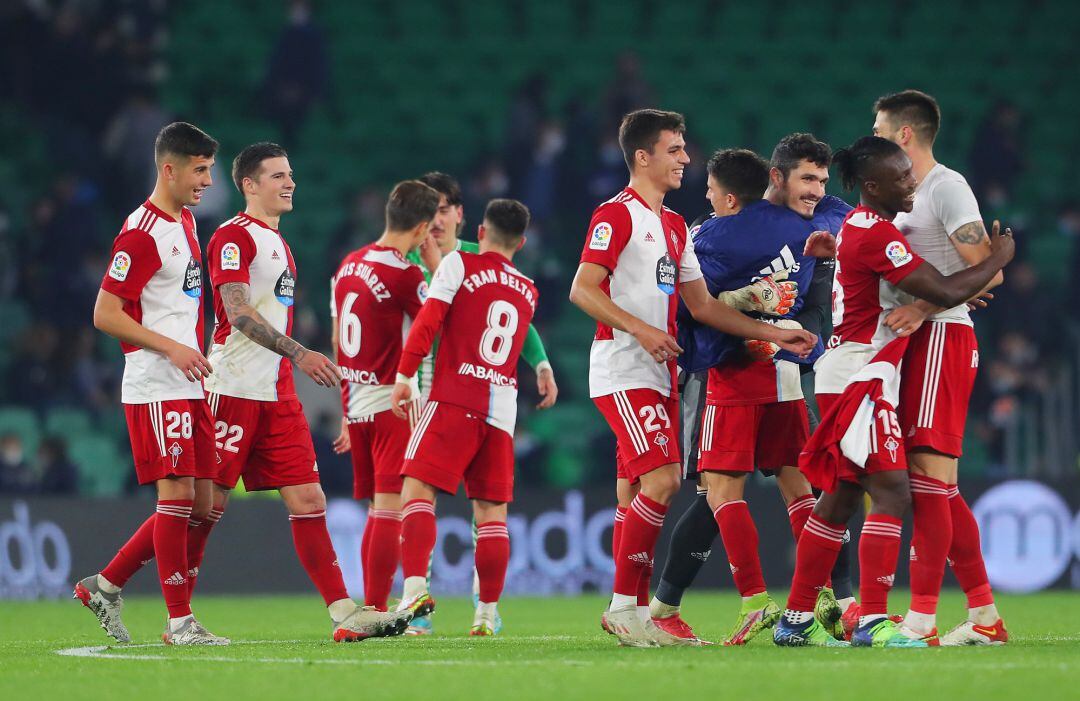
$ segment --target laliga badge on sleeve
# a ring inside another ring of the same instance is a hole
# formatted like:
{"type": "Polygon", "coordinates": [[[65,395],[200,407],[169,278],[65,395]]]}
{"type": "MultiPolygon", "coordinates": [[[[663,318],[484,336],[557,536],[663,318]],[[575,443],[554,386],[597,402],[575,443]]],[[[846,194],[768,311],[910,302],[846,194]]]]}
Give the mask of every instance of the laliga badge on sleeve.
{"type": "Polygon", "coordinates": [[[901,241],[893,241],[888,244],[886,248],[886,256],[893,265],[898,268],[912,260],[912,255],[901,241]]]}
{"type": "Polygon", "coordinates": [[[109,269],[108,273],[109,277],[121,282],[125,281],[130,269],[131,263],[131,258],[125,251],[118,251],[115,255],[109,269]]]}
{"type": "Polygon", "coordinates": [[[221,266],[222,270],[240,270],[240,250],[237,244],[233,243],[227,243],[222,247],[221,254],[221,266]]]}
{"type": "Polygon", "coordinates": [[[600,222],[593,228],[589,241],[589,248],[593,250],[599,250],[603,251],[608,250],[613,231],[612,226],[606,222],[600,222]]]}

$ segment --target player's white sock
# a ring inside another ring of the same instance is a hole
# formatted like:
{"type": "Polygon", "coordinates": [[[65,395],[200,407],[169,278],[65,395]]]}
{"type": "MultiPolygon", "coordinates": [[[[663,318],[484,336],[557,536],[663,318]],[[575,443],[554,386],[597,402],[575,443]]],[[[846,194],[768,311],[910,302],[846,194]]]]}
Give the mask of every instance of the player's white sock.
{"type": "Polygon", "coordinates": [[[795,624],[803,624],[811,620],[814,615],[812,611],[797,611],[789,609],[786,609],[783,614],[785,619],[790,623],[795,624]]]}
{"type": "Polygon", "coordinates": [[[480,588],[480,584],[478,572],[474,567],[473,588],[473,594],[477,597],[479,594],[480,588]]]}
{"type": "Polygon", "coordinates": [[[403,600],[409,600],[422,594],[428,591],[428,587],[426,577],[420,576],[411,576],[405,578],[403,585],[403,600]]]}
{"type": "Polygon", "coordinates": [[[995,604],[988,605],[969,609],[969,620],[978,625],[990,626],[1001,619],[995,604]]]}
{"type": "Polygon", "coordinates": [[[185,616],[174,618],[170,618],[168,624],[171,633],[177,633],[186,623],[195,617],[191,614],[185,616]]]}
{"type": "Polygon", "coordinates": [[[850,606],[856,603],[855,597],[843,597],[845,598],[838,599],[837,603],[840,608],[842,612],[846,612],[850,606]]]}
{"type": "Polygon", "coordinates": [[[485,602],[480,602],[476,610],[476,618],[484,617],[493,620],[496,615],[497,602],[493,602],[489,603],[485,602]]]}
{"type": "Polygon", "coordinates": [[[886,616],[882,614],[875,614],[873,615],[867,615],[859,617],[859,627],[864,627],[870,624],[886,618],[886,616]]]}
{"type": "Polygon", "coordinates": [[[674,606],[664,603],[654,596],[651,601],[649,609],[652,618],[667,618],[675,615],[680,612],[680,606],[674,606]]]}
{"type": "Polygon", "coordinates": [[[103,591],[109,594],[115,594],[121,592],[121,587],[115,585],[108,580],[100,573],[97,576],[97,586],[103,591]]]}
{"type": "Polygon", "coordinates": [[[357,609],[357,605],[351,598],[345,598],[333,602],[327,607],[330,615],[335,624],[339,623],[353,613],[357,609]]]}
{"type": "Polygon", "coordinates": [[[636,606],[637,612],[639,618],[643,623],[650,620],[650,610],[648,606],[641,606],[636,606]]]}
{"type": "Polygon", "coordinates": [[[610,605],[608,610],[617,610],[629,607],[637,607],[637,599],[636,595],[624,595],[613,593],[610,605]]]}
{"type": "Polygon", "coordinates": [[[913,631],[927,636],[936,626],[936,614],[928,614],[916,612],[909,610],[904,618],[903,625],[913,631]]]}

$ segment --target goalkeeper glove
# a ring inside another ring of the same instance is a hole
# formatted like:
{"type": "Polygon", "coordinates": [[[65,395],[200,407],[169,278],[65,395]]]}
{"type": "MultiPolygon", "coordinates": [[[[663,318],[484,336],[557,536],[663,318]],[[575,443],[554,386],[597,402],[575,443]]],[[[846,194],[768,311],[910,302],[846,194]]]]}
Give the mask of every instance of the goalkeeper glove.
{"type": "Polygon", "coordinates": [[[788,273],[785,269],[736,290],[723,292],[718,295],[719,300],[740,311],[761,313],[773,316],[783,316],[790,311],[798,295],[798,286],[796,282],[787,280],[788,273]]]}

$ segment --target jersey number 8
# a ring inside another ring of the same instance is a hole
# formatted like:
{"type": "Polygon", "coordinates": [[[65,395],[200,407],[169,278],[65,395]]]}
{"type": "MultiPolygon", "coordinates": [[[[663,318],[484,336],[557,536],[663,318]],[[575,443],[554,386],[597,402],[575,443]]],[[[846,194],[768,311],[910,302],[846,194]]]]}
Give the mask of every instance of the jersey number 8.
{"type": "Polygon", "coordinates": [[[487,314],[487,327],[482,336],[479,349],[481,357],[492,366],[498,366],[504,364],[510,355],[514,335],[518,327],[518,310],[511,304],[503,300],[496,300],[489,306],[487,314]]]}

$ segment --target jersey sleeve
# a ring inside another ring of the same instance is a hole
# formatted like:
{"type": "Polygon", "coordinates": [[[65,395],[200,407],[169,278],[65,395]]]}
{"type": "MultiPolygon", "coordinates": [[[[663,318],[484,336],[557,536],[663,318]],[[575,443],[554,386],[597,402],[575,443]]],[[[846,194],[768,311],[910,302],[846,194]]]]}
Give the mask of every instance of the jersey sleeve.
{"type": "Polygon", "coordinates": [[[703,274],[696,252],[693,240],[687,232],[686,243],[680,259],[680,272],[679,279],[681,283],[690,282],[702,278],[703,274]]]}
{"type": "Polygon", "coordinates": [[[545,369],[550,368],[550,364],[546,350],[542,340],[534,325],[530,323],[522,348],[521,357],[538,373],[545,369]]]}
{"type": "Polygon", "coordinates": [[[336,275],[330,278],[330,295],[329,299],[330,315],[331,318],[337,318],[337,312],[335,294],[337,276],[336,275]]]}
{"type": "Polygon", "coordinates": [[[162,265],[156,242],[150,234],[141,230],[133,229],[122,232],[114,241],[111,261],[101,284],[102,289],[123,299],[133,301],[139,298],[145,286],[162,265]]]}
{"type": "Polygon", "coordinates": [[[964,180],[950,180],[940,183],[933,191],[931,202],[935,213],[941,222],[945,230],[950,237],[963,225],[982,220],[982,216],[975,196],[969,185],[964,180]]]}
{"type": "Polygon", "coordinates": [[[589,225],[589,233],[579,262],[599,264],[611,271],[615,269],[619,256],[631,238],[633,225],[629,212],[623,203],[607,203],[598,208],[594,213],[589,225]]]}
{"type": "Polygon", "coordinates": [[[207,254],[212,286],[216,288],[223,284],[232,283],[250,283],[250,266],[256,250],[250,234],[242,227],[235,225],[227,225],[217,230],[211,239],[207,254]]]}
{"type": "Polygon", "coordinates": [[[438,299],[432,298],[424,304],[411,327],[400,357],[397,373],[409,377],[414,377],[421,363],[431,350],[436,336],[440,330],[450,308],[450,304],[438,299]]]}
{"type": "Polygon", "coordinates": [[[860,252],[864,263],[874,272],[880,275],[892,284],[897,284],[921,265],[924,261],[912,248],[904,236],[895,226],[888,222],[878,222],[864,236],[860,252]]]}
{"type": "Polygon", "coordinates": [[[455,251],[444,257],[431,281],[431,285],[428,291],[428,297],[450,304],[453,300],[464,279],[464,263],[460,253],[455,251]]]}
{"type": "Polygon", "coordinates": [[[395,290],[395,294],[401,302],[401,306],[409,317],[415,319],[429,295],[429,289],[422,269],[414,264],[404,271],[399,280],[399,289],[395,290]]]}

